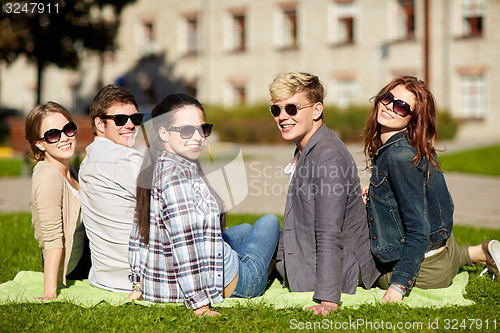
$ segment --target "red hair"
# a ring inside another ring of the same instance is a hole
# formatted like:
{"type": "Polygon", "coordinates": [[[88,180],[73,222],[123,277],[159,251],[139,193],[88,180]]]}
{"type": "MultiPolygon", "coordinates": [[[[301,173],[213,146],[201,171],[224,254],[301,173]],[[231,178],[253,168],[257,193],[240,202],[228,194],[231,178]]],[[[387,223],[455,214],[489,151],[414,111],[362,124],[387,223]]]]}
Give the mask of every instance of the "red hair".
{"type": "Polygon", "coordinates": [[[431,164],[440,172],[440,168],[436,160],[436,152],[434,147],[437,137],[437,127],[435,101],[433,96],[423,81],[411,76],[402,76],[393,80],[383,88],[380,91],[377,95],[372,98],[374,105],[373,109],[369,117],[363,134],[364,138],[364,152],[366,157],[373,158],[377,151],[382,145],[380,137],[380,125],[377,121],[377,113],[379,104],[384,96],[395,87],[400,85],[414,94],[416,100],[414,108],[410,114],[411,118],[406,131],[406,137],[412,146],[416,151],[416,155],[413,160],[414,165],[418,165],[424,157],[428,165],[431,164]]]}

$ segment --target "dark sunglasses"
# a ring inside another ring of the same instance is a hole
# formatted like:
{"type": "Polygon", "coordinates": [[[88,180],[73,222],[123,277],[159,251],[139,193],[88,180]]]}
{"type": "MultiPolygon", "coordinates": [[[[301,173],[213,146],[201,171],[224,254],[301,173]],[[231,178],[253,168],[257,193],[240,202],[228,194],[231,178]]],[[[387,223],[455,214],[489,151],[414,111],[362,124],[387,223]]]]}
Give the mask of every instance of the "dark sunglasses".
{"type": "Polygon", "coordinates": [[[393,93],[388,92],[381,100],[381,104],[387,105],[391,103],[393,103],[393,111],[397,114],[403,117],[407,116],[411,111],[410,107],[406,102],[399,100],[395,100],[393,95],[391,94],[393,93]]]}
{"type": "Polygon", "coordinates": [[[63,130],[55,129],[51,129],[45,132],[42,138],[38,139],[40,140],[44,140],[48,143],[54,143],[58,142],[61,138],[61,133],[63,133],[68,137],[74,137],[77,132],[77,127],[75,123],[71,122],[69,122],[61,129],[63,130]]]}
{"type": "Polygon", "coordinates": [[[297,114],[298,110],[308,107],[312,106],[315,104],[305,105],[301,106],[300,104],[287,104],[286,106],[282,107],[278,105],[274,104],[268,107],[272,115],[275,117],[279,116],[281,112],[282,108],[284,108],[287,114],[291,116],[293,116],[297,114]]]}
{"type": "Polygon", "coordinates": [[[113,119],[116,126],[123,126],[127,123],[129,118],[132,121],[133,125],[137,125],[135,126],[141,125],[144,117],[144,113],[134,113],[136,114],[128,115],[124,114],[110,115],[105,115],[99,118],[104,119],[113,119]]]}
{"type": "Polygon", "coordinates": [[[189,125],[178,127],[168,126],[170,127],[165,127],[165,130],[179,132],[182,139],[190,139],[197,130],[201,137],[205,138],[211,135],[213,124],[211,124],[205,123],[198,126],[193,126],[189,125]]]}

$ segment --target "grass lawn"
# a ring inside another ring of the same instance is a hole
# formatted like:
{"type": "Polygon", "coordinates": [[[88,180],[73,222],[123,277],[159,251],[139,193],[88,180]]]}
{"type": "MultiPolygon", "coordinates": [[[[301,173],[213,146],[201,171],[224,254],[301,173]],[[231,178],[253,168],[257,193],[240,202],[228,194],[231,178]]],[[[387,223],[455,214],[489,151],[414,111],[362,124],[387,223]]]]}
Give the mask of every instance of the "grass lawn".
{"type": "Polygon", "coordinates": [[[492,176],[500,176],[500,145],[495,145],[487,147],[471,150],[456,153],[444,154],[439,154],[439,160],[444,171],[448,172],[452,171],[485,175],[492,176]]]}
{"type": "MultiPolygon", "coordinates": [[[[305,325],[314,325],[318,328],[338,328],[344,325],[346,331],[375,331],[375,328],[386,328],[392,325],[394,331],[418,332],[431,330],[437,324],[441,331],[467,328],[476,331],[500,331],[500,281],[491,281],[490,275],[478,277],[484,266],[478,265],[474,267],[466,267],[470,280],[466,290],[466,297],[477,303],[471,306],[454,306],[437,309],[415,309],[400,304],[378,305],[364,305],[357,309],[344,309],[331,314],[325,318],[315,316],[301,308],[293,307],[278,311],[268,305],[252,305],[217,309],[223,316],[210,318],[196,318],[191,312],[181,306],[164,307],[158,306],[147,307],[131,304],[115,307],[103,303],[93,308],[87,309],[67,303],[54,302],[47,304],[14,304],[0,305],[0,332],[9,332],[33,330],[38,331],[92,332],[99,331],[125,331],[130,332],[161,331],[208,332],[218,331],[237,332],[275,332],[296,330],[305,325]],[[406,325],[406,329],[396,329],[397,322],[406,325]]],[[[30,226],[30,214],[25,213],[17,214],[0,214],[0,266],[0,283],[11,280],[21,270],[42,271],[39,249],[30,226]]],[[[500,238],[500,230],[479,229],[458,226],[453,230],[459,245],[468,244],[476,244],[485,239],[500,238]]],[[[247,215],[231,215],[228,219],[229,226],[246,222],[253,222],[257,216],[247,215]]]]}

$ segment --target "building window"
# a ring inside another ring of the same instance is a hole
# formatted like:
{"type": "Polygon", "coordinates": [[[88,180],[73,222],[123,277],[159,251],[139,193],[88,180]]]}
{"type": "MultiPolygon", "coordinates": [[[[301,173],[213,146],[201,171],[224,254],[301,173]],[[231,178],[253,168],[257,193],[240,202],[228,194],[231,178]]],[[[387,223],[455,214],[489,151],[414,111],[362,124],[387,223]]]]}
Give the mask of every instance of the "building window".
{"type": "Polygon", "coordinates": [[[462,118],[469,119],[480,119],[484,118],[485,113],[486,93],[485,80],[483,75],[462,75],[461,78],[462,98],[462,107],[461,114],[462,118]]]}
{"type": "Polygon", "coordinates": [[[482,36],[483,30],[483,22],[485,2],[484,0],[462,0],[463,26],[463,32],[465,37],[475,37],[482,36]]]}
{"type": "Polygon", "coordinates": [[[199,26],[199,17],[196,15],[190,15],[186,17],[185,21],[186,29],[186,55],[195,55],[199,53],[199,33],[200,35],[199,26]]]}
{"type": "Polygon", "coordinates": [[[399,39],[404,40],[415,39],[415,0],[398,0],[398,12],[397,16],[398,24],[398,35],[399,39]]]}
{"type": "Polygon", "coordinates": [[[335,1],[330,8],[331,25],[330,23],[330,39],[333,45],[353,44],[355,41],[355,33],[356,11],[356,3],[353,1],[335,1]]]}
{"type": "Polygon", "coordinates": [[[295,8],[293,9],[283,9],[284,25],[284,48],[296,48],[298,44],[298,39],[297,16],[297,12],[295,8]]]}
{"type": "Polygon", "coordinates": [[[357,89],[358,91],[357,82],[353,79],[342,79],[337,81],[338,85],[337,88],[337,92],[338,96],[336,101],[338,106],[342,108],[345,108],[357,102],[357,89]]]}
{"type": "Polygon", "coordinates": [[[198,91],[198,87],[197,80],[186,80],[183,85],[185,90],[185,93],[190,96],[194,98],[197,98],[198,91]]]}
{"type": "Polygon", "coordinates": [[[242,13],[238,14],[232,14],[232,51],[244,52],[246,49],[246,25],[245,14],[242,13]]]}
{"type": "Polygon", "coordinates": [[[155,29],[155,24],[151,21],[143,21],[141,28],[140,40],[142,44],[140,51],[141,55],[146,56],[154,54],[156,51],[157,45],[155,29]]]}
{"type": "Polygon", "coordinates": [[[236,84],[238,85],[233,85],[233,104],[237,105],[240,104],[245,104],[246,102],[246,87],[242,84],[236,84]]]}

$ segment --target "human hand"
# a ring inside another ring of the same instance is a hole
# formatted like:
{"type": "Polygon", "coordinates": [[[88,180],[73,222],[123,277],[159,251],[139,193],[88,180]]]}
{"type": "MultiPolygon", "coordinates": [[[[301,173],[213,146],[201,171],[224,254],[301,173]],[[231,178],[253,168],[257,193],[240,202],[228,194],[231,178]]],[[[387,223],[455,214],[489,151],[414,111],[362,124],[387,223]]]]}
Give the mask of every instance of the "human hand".
{"type": "Polygon", "coordinates": [[[44,296],[42,297],[36,297],[35,300],[50,300],[55,299],[58,297],[56,296],[44,296]]]}
{"type": "Polygon", "coordinates": [[[333,311],[337,310],[338,306],[338,304],[333,302],[321,301],[321,304],[309,307],[308,307],[304,310],[312,310],[315,315],[319,315],[320,314],[324,316],[328,315],[332,311],[333,311]]]}
{"type": "Polygon", "coordinates": [[[135,290],[134,290],[124,299],[141,300],[142,300],[142,293],[139,292],[135,290]]]}
{"type": "Polygon", "coordinates": [[[369,187],[368,185],[364,187],[363,186],[362,193],[362,199],[366,206],[368,199],[368,191],[369,187]]]}
{"type": "Polygon", "coordinates": [[[193,310],[193,312],[197,317],[210,316],[220,316],[221,314],[217,312],[210,309],[208,305],[206,305],[199,308],[193,310]]]}
{"type": "Polygon", "coordinates": [[[400,302],[402,301],[403,297],[403,295],[397,291],[392,288],[388,288],[385,293],[381,300],[383,303],[400,302]]]}

